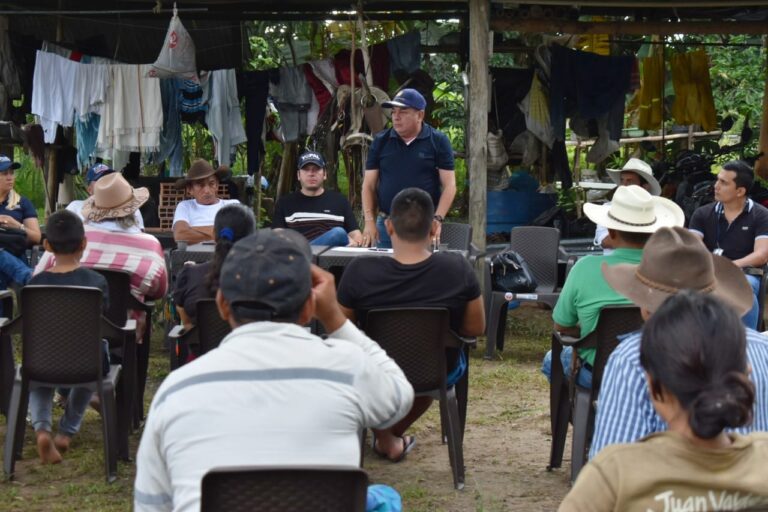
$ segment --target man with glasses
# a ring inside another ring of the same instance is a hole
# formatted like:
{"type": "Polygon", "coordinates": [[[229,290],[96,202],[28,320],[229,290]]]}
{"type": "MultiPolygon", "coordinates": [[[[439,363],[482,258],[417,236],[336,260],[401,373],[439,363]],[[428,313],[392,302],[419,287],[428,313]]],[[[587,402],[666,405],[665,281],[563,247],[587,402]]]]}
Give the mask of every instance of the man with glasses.
{"type": "Polygon", "coordinates": [[[228,176],[230,172],[228,168],[224,166],[215,169],[206,161],[202,159],[197,159],[191,165],[186,177],[176,181],[177,187],[186,189],[188,195],[192,195],[192,199],[181,201],[176,207],[172,226],[175,242],[184,241],[192,244],[214,240],[213,226],[216,213],[225,205],[240,203],[235,199],[220,199],[217,195],[220,180],[228,176]]]}
{"type": "Polygon", "coordinates": [[[448,213],[456,193],[453,151],[447,136],[424,122],[426,100],[417,90],[406,88],[397,93],[392,101],[382,103],[382,107],[392,109],[392,127],[377,134],[369,150],[362,188],[362,200],[365,225],[362,244],[368,246],[392,247],[384,222],[389,215],[393,198],[403,189],[414,187],[424,190],[431,196],[435,209],[435,219],[439,223],[433,242],[439,242],[441,224],[448,213]]]}
{"type": "Polygon", "coordinates": [[[331,190],[325,190],[323,185],[326,176],[324,159],[318,152],[308,151],[299,156],[297,175],[300,186],[300,190],[282,197],[277,201],[273,218],[273,227],[293,229],[301,233],[313,245],[338,246],[362,246],[362,235],[350,204],[341,193],[331,190]]]}

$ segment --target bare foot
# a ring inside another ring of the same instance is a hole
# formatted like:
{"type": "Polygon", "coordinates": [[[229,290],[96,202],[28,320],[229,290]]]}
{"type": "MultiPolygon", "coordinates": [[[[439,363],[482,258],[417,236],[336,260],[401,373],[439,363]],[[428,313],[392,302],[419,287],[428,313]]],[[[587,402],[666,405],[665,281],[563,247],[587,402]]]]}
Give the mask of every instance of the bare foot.
{"type": "Polygon", "coordinates": [[[61,455],[54,444],[50,432],[42,430],[36,433],[36,441],[38,454],[42,463],[45,464],[58,464],[63,460],[61,455]]]}
{"type": "Polygon", "coordinates": [[[64,434],[58,433],[53,439],[54,446],[58,450],[60,454],[64,454],[68,451],[71,440],[71,437],[64,434]]]}

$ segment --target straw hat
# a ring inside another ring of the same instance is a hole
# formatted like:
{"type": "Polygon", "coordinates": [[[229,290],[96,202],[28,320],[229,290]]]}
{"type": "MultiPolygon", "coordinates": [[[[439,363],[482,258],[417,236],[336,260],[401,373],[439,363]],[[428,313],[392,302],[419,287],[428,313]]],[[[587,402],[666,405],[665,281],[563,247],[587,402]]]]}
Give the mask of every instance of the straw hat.
{"type": "Polygon", "coordinates": [[[671,295],[688,288],[703,293],[710,293],[732,306],[741,317],[751,309],[753,300],[752,289],[740,268],[727,258],[710,253],[699,237],[682,227],[660,228],[651,236],[644,247],[640,264],[618,264],[612,265],[602,264],[602,272],[609,285],[636,305],[653,312],[671,295]]]}
{"type": "Polygon", "coordinates": [[[97,222],[105,219],[126,217],[132,214],[149,199],[149,192],[147,188],[134,189],[119,172],[106,175],[94,183],[94,194],[83,203],[82,214],[86,220],[97,222]]]}
{"type": "Polygon", "coordinates": [[[622,169],[606,169],[609,176],[617,185],[621,185],[621,173],[627,171],[637,173],[649,186],[649,191],[652,196],[659,196],[661,193],[661,187],[659,183],[653,175],[653,171],[649,164],[637,158],[630,158],[622,169]]]}
{"type": "Polygon", "coordinates": [[[192,163],[185,177],[176,181],[176,187],[183,188],[190,182],[208,177],[214,175],[221,181],[229,176],[230,172],[229,168],[225,166],[221,166],[215,170],[205,159],[195,159],[192,163]]]}
{"type": "Polygon", "coordinates": [[[644,233],[652,233],[661,227],[683,226],[685,218],[682,209],[675,203],[665,198],[652,196],[649,192],[637,185],[617,187],[612,202],[608,205],[599,205],[588,203],[584,205],[584,212],[590,220],[609,229],[627,232],[644,233]]]}

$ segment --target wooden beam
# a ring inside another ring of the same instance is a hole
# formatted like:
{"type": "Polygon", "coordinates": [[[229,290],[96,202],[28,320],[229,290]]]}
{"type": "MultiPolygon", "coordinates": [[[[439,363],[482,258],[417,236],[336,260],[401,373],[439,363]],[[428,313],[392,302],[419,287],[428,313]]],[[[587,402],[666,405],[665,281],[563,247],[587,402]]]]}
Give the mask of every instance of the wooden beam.
{"type": "Polygon", "coordinates": [[[553,19],[513,19],[497,18],[490,21],[490,30],[506,32],[585,34],[633,35],[662,35],[666,36],[678,34],[744,34],[757,35],[768,34],[768,23],[763,22],[739,21],[690,21],[676,22],[654,21],[621,21],[587,22],[553,19]]]}
{"type": "Polygon", "coordinates": [[[490,0],[469,0],[469,112],[468,133],[466,140],[468,157],[467,166],[469,181],[469,222],[473,230],[473,243],[481,250],[485,250],[486,245],[487,199],[487,149],[489,82],[488,56],[489,50],[489,22],[490,0]]]}

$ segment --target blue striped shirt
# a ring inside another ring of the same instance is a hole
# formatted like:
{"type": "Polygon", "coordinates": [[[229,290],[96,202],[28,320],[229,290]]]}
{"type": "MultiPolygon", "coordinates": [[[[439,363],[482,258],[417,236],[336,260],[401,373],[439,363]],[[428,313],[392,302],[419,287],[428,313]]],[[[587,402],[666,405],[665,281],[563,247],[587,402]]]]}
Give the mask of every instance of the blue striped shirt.
{"type": "MultiPolygon", "coordinates": [[[[603,447],[613,444],[633,442],[652,433],[667,430],[667,425],[653,408],[640,358],[641,331],[637,331],[623,337],[619,345],[611,355],[606,366],[598,399],[594,433],[589,454],[591,460],[603,447]]],[[[733,430],[743,434],[755,431],[768,431],[768,338],[752,329],[747,329],[747,358],[752,368],[750,376],[756,387],[753,423],[747,426],[733,430]]]]}

